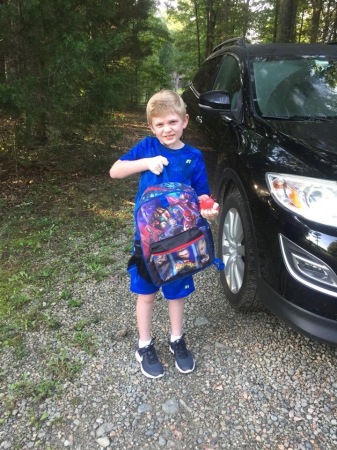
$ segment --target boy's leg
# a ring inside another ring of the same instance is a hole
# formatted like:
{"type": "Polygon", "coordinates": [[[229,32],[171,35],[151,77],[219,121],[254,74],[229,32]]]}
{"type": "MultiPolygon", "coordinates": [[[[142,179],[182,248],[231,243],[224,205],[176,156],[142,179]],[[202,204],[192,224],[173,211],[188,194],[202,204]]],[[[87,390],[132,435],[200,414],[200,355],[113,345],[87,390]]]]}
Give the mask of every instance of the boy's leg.
{"type": "Polygon", "coordinates": [[[193,371],[195,367],[195,361],[191,353],[187,350],[183,332],[182,331],[183,325],[183,321],[185,298],[179,298],[181,299],[169,300],[168,302],[169,314],[171,326],[171,336],[169,344],[170,351],[174,354],[175,360],[175,365],[178,370],[183,373],[189,373],[193,371]]]}
{"type": "Polygon", "coordinates": [[[156,293],[151,294],[139,294],[137,300],[136,312],[137,320],[139,335],[139,339],[143,341],[151,340],[151,327],[152,321],[153,309],[156,293]]]}
{"type": "Polygon", "coordinates": [[[153,310],[156,292],[151,294],[139,294],[137,300],[136,312],[139,335],[139,340],[136,352],[136,359],[140,364],[142,373],[149,378],[161,378],[164,374],[164,370],[162,365],[157,356],[153,343],[153,339],[151,336],[151,329],[153,310]]]}
{"type": "Polygon", "coordinates": [[[178,337],[182,337],[183,320],[184,310],[185,298],[179,298],[181,299],[170,300],[168,301],[169,315],[171,327],[171,335],[178,337]]]}
{"type": "Polygon", "coordinates": [[[143,278],[143,277],[139,272],[142,268],[142,262],[141,257],[138,253],[138,257],[135,255],[129,260],[128,271],[130,275],[130,291],[138,294],[136,309],[136,313],[139,335],[139,339],[136,351],[136,359],[140,364],[142,373],[149,378],[159,378],[163,376],[164,372],[163,366],[158,359],[153,343],[153,339],[151,336],[151,328],[153,309],[156,294],[159,288],[155,286],[148,280],[143,278]]]}

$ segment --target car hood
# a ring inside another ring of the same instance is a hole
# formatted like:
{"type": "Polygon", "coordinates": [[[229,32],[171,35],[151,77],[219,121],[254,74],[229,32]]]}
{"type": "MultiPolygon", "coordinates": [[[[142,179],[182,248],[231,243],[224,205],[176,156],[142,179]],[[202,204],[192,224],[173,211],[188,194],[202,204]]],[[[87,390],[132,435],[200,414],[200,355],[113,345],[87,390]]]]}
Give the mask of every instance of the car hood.
{"type": "Polygon", "coordinates": [[[337,167],[337,126],[336,121],[281,121],[268,121],[268,125],[272,128],[273,136],[278,136],[280,144],[288,149],[298,158],[302,160],[308,166],[314,167],[322,172],[329,178],[336,179],[337,167]]]}

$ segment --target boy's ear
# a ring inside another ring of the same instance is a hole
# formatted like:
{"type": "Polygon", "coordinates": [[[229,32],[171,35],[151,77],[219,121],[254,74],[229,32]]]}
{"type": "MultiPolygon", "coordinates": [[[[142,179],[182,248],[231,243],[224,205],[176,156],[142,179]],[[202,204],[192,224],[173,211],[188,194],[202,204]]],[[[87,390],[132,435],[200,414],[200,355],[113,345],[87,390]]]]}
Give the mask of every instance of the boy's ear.
{"type": "Polygon", "coordinates": [[[189,115],[187,114],[186,113],[183,124],[183,128],[184,130],[187,126],[189,121],[189,115]]]}

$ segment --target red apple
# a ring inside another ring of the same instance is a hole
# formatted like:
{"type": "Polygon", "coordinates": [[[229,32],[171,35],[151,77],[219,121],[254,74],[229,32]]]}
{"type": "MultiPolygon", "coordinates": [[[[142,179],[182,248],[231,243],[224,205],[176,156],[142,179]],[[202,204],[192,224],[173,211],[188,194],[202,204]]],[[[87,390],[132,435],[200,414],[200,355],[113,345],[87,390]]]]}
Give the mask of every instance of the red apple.
{"type": "Polygon", "coordinates": [[[207,198],[201,198],[200,203],[200,208],[203,209],[212,209],[214,203],[214,199],[213,198],[208,196],[207,198]]]}

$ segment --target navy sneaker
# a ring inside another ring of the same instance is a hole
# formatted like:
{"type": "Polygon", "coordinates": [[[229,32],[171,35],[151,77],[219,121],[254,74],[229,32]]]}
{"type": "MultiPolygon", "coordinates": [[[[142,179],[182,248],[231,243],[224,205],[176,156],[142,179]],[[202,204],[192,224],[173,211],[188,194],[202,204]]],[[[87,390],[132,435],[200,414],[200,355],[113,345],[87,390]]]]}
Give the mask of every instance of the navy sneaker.
{"type": "Polygon", "coordinates": [[[170,350],[174,355],[175,359],[175,365],[178,370],[182,373],[188,373],[192,372],[195,368],[195,361],[191,353],[187,350],[186,345],[184,338],[185,334],[183,334],[181,338],[173,342],[169,342],[169,346],[170,350]]]}
{"type": "Polygon", "coordinates": [[[150,343],[147,347],[141,348],[137,347],[137,350],[135,355],[137,360],[140,364],[141,368],[141,372],[148,378],[161,378],[164,374],[164,369],[162,365],[157,356],[153,341],[155,340],[153,338],[150,343]]]}

